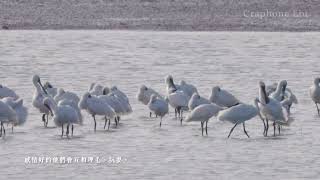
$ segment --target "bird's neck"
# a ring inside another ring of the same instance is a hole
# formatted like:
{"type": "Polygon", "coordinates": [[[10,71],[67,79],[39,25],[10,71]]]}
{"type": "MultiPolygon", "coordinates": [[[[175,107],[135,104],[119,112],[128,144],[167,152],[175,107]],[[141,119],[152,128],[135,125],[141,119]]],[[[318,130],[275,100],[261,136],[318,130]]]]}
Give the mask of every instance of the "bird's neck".
{"type": "Polygon", "coordinates": [[[263,104],[268,104],[269,102],[269,98],[266,93],[265,88],[261,87],[260,86],[259,97],[259,101],[263,104]]]}

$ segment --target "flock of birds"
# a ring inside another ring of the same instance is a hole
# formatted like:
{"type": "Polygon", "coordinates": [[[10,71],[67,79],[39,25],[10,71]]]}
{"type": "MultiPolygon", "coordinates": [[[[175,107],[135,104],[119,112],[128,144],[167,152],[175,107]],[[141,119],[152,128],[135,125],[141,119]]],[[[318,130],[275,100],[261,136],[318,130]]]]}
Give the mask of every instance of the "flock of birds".
{"type": "MultiPolygon", "coordinates": [[[[208,136],[208,120],[215,116],[219,121],[227,121],[234,124],[229,133],[228,138],[229,138],[236,126],[242,124],[245,135],[249,138],[249,135],[245,127],[245,122],[257,116],[259,116],[263,123],[264,129],[263,135],[268,137],[269,121],[273,124],[273,135],[276,136],[276,128],[280,133],[282,126],[289,126],[293,121],[290,115],[290,110],[293,104],[297,104],[298,102],[296,97],[288,86],[286,80],[266,86],[264,82],[259,82],[259,96],[255,98],[253,104],[247,104],[240,101],[228,91],[217,86],[213,87],[209,98],[207,99],[199,95],[197,88],[193,85],[182,81],[178,84],[174,83],[172,76],[168,75],[165,79],[166,89],[166,96],[162,95],[152,88],[142,85],[139,90],[137,96],[137,100],[147,106],[150,112],[149,116],[155,115],[156,117],[160,117],[160,128],[161,126],[163,117],[169,113],[169,105],[175,110],[175,116],[182,125],[183,120],[187,122],[200,122],[202,137],[205,132],[208,136]],[[186,117],[183,116],[184,111],[188,113],[186,117]]],[[[66,129],[65,137],[69,137],[71,127],[71,135],[73,137],[74,125],[83,125],[82,109],[92,116],[94,123],[94,131],[96,131],[96,117],[99,116],[104,120],[104,128],[109,130],[111,122],[114,120],[116,128],[122,116],[123,117],[133,112],[127,95],[115,86],[109,88],[96,83],[92,83],[87,91],[80,97],[74,93],[61,88],[57,88],[48,82],[43,85],[39,76],[34,74],[32,81],[35,88],[34,94],[32,100],[32,105],[41,113],[43,125],[47,127],[50,118],[57,127],[61,127],[61,137],[64,137],[64,130],[66,129]]],[[[0,84],[0,116],[1,128],[0,137],[5,135],[5,125],[12,124],[12,133],[14,126],[21,126],[26,122],[28,114],[28,110],[23,104],[23,100],[11,89],[0,84]]],[[[316,106],[318,114],[320,115],[318,104],[320,104],[320,78],[316,78],[313,84],[310,88],[310,96],[316,106]]]]}

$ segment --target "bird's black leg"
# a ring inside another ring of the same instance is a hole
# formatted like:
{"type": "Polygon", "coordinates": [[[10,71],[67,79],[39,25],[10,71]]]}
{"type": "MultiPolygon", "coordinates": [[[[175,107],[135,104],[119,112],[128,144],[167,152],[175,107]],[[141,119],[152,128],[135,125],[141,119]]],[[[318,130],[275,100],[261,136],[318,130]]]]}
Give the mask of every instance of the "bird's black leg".
{"type": "Polygon", "coordinates": [[[273,123],[274,129],[274,137],[275,135],[276,127],[276,123],[275,122],[273,123]]]}
{"type": "Polygon", "coordinates": [[[69,137],[69,123],[67,126],[66,136],[69,137]]]}
{"type": "Polygon", "coordinates": [[[152,112],[151,111],[149,115],[151,119],[152,116],[152,112]]]}
{"type": "Polygon", "coordinates": [[[12,128],[11,129],[13,134],[14,124],[12,124],[12,128]]]}
{"type": "Polygon", "coordinates": [[[228,137],[229,138],[234,129],[238,124],[237,122],[232,129],[230,131],[228,137]]]}
{"type": "Polygon", "coordinates": [[[201,125],[202,135],[203,137],[203,123],[205,123],[201,121],[201,125]]]}
{"type": "Polygon", "coordinates": [[[250,138],[245,128],[245,122],[243,122],[243,127],[244,133],[248,136],[246,137],[250,138]]]}
{"type": "Polygon", "coordinates": [[[43,114],[42,116],[42,120],[44,124],[44,127],[46,127],[46,119],[45,118],[46,114],[43,114]]]}
{"type": "Polygon", "coordinates": [[[73,136],[74,125],[72,123],[71,131],[72,129],[72,133],[71,136],[73,136]]]}
{"type": "Polygon", "coordinates": [[[180,109],[181,113],[181,123],[182,125],[183,117],[183,112],[182,108],[180,109]]]}
{"type": "Polygon", "coordinates": [[[266,120],[266,135],[267,137],[269,127],[268,120],[267,118],[266,120]]]}
{"type": "Polygon", "coordinates": [[[160,128],[162,124],[162,115],[160,118],[160,128]]]}
{"type": "Polygon", "coordinates": [[[49,116],[49,114],[47,114],[46,117],[46,128],[48,126],[49,116]]]}
{"type": "MultiPolygon", "coordinates": [[[[111,119],[109,119],[108,126],[108,131],[110,129],[111,119]]],[[[117,120],[116,122],[116,127],[117,125],[117,120]]]]}
{"type": "Polygon", "coordinates": [[[292,112],[291,111],[290,112],[292,104],[291,103],[288,107],[288,113],[292,112]]]}
{"type": "Polygon", "coordinates": [[[206,135],[208,135],[208,129],[207,131],[208,125],[208,121],[206,121],[206,135]]]}
{"type": "Polygon", "coordinates": [[[177,108],[175,108],[175,118],[177,118],[177,108]]]}
{"type": "Polygon", "coordinates": [[[265,121],[262,117],[261,119],[262,121],[264,126],[264,130],[263,135],[266,136],[266,126],[265,121]]]}
{"type": "Polygon", "coordinates": [[[0,137],[2,137],[3,125],[2,121],[1,123],[0,127],[1,125],[0,137]]]}
{"type": "Polygon", "coordinates": [[[320,116],[320,111],[318,106],[317,103],[315,103],[317,108],[318,115],[320,116]]]}
{"type": "Polygon", "coordinates": [[[278,125],[278,131],[280,136],[280,131],[281,127],[280,126],[282,125],[278,125]]]}
{"type": "Polygon", "coordinates": [[[108,121],[105,115],[105,119],[104,130],[106,128],[107,122],[108,121]]]}
{"type": "Polygon", "coordinates": [[[95,115],[92,115],[92,116],[94,120],[94,132],[96,132],[96,122],[95,115]]]}
{"type": "Polygon", "coordinates": [[[63,123],[62,125],[62,130],[61,139],[63,136],[64,132],[63,123]]]}

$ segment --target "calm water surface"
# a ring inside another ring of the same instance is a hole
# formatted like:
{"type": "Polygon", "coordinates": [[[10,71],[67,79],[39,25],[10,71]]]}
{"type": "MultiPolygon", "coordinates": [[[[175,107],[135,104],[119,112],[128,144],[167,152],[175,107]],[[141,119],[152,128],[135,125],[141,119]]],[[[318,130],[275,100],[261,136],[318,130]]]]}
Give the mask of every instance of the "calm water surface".
{"type": "Polygon", "coordinates": [[[124,31],[0,31],[0,82],[14,89],[24,100],[29,109],[28,122],[22,127],[17,127],[14,134],[8,133],[6,138],[0,141],[0,178],[51,179],[55,178],[68,179],[74,178],[85,179],[92,177],[99,179],[188,179],[264,179],[320,179],[320,119],[317,115],[315,107],[307,94],[314,77],[320,76],[320,33],[208,32],[146,32],[124,31]],[[284,129],[281,137],[262,137],[263,127],[262,123],[257,117],[246,123],[251,139],[246,138],[240,127],[236,128],[231,139],[226,138],[233,124],[219,122],[213,117],[209,123],[209,137],[201,137],[200,124],[185,124],[181,126],[172,113],[165,117],[161,130],[157,119],[148,117],[147,107],[140,104],[135,97],[141,83],[152,87],[165,94],[164,76],[172,74],[177,82],[182,79],[197,86],[201,95],[208,97],[213,86],[218,85],[229,90],[243,102],[252,103],[258,92],[258,81],[263,80],[270,83],[284,79],[288,80],[288,85],[297,95],[299,102],[292,110],[295,121],[292,126],[284,129]],[[60,128],[54,128],[53,122],[49,121],[49,128],[43,128],[39,112],[30,105],[34,88],[30,78],[35,73],[39,74],[43,81],[50,81],[54,86],[75,92],[80,95],[86,91],[91,82],[97,82],[109,86],[116,85],[129,96],[134,112],[130,115],[123,118],[119,128],[112,127],[110,131],[103,131],[103,120],[99,121],[97,133],[93,133],[93,121],[87,113],[83,111],[85,126],[75,128],[75,137],[71,139],[63,139],[59,138],[60,128]],[[25,164],[25,158],[30,156],[101,157],[101,158],[118,157],[124,159],[118,164],[114,163],[88,164],[79,163],[67,164],[25,164]]]}

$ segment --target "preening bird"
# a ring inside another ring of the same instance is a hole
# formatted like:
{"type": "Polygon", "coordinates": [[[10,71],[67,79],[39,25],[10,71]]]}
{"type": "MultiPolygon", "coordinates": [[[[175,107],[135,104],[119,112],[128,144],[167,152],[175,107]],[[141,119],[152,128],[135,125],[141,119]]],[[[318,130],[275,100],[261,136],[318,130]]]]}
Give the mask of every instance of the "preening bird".
{"type": "Polygon", "coordinates": [[[52,98],[56,96],[58,92],[58,89],[52,86],[51,83],[47,82],[44,84],[44,88],[47,92],[49,96],[50,95],[52,98]]]}
{"type": "Polygon", "coordinates": [[[69,137],[69,128],[71,124],[71,134],[73,137],[74,125],[75,124],[82,124],[82,121],[76,109],[69,105],[64,105],[59,102],[58,106],[56,103],[56,102],[51,99],[47,98],[45,98],[43,102],[43,103],[49,110],[56,126],[58,127],[62,127],[62,132],[61,137],[63,137],[64,133],[64,125],[68,126],[67,127],[66,136],[69,137]]]}
{"type": "Polygon", "coordinates": [[[32,100],[32,104],[35,108],[39,110],[39,112],[43,114],[42,116],[42,120],[43,122],[45,127],[47,127],[48,124],[48,120],[49,110],[45,105],[44,107],[43,101],[46,97],[50,97],[49,96],[47,92],[43,86],[41,82],[40,78],[38,75],[34,75],[32,79],[33,84],[35,88],[35,91],[32,100]]]}
{"type": "MultiPolygon", "coordinates": [[[[268,121],[273,121],[274,131],[274,137],[275,135],[276,124],[279,125],[288,125],[289,122],[290,124],[289,117],[286,111],[280,103],[280,102],[276,100],[271,97],[268,97],[266,91],[264,82],[260,82],[259,85],[259,98],[257,99],[256,100],[257,107],[263,119],[263,122],[266,121],[266,123],[264,123],[265,128],[264,135],[267,136],[267,133],[269,128],[268,121]]],[[[280,132],[280,126],[278,126],[279,134],[280,132]]]]}

